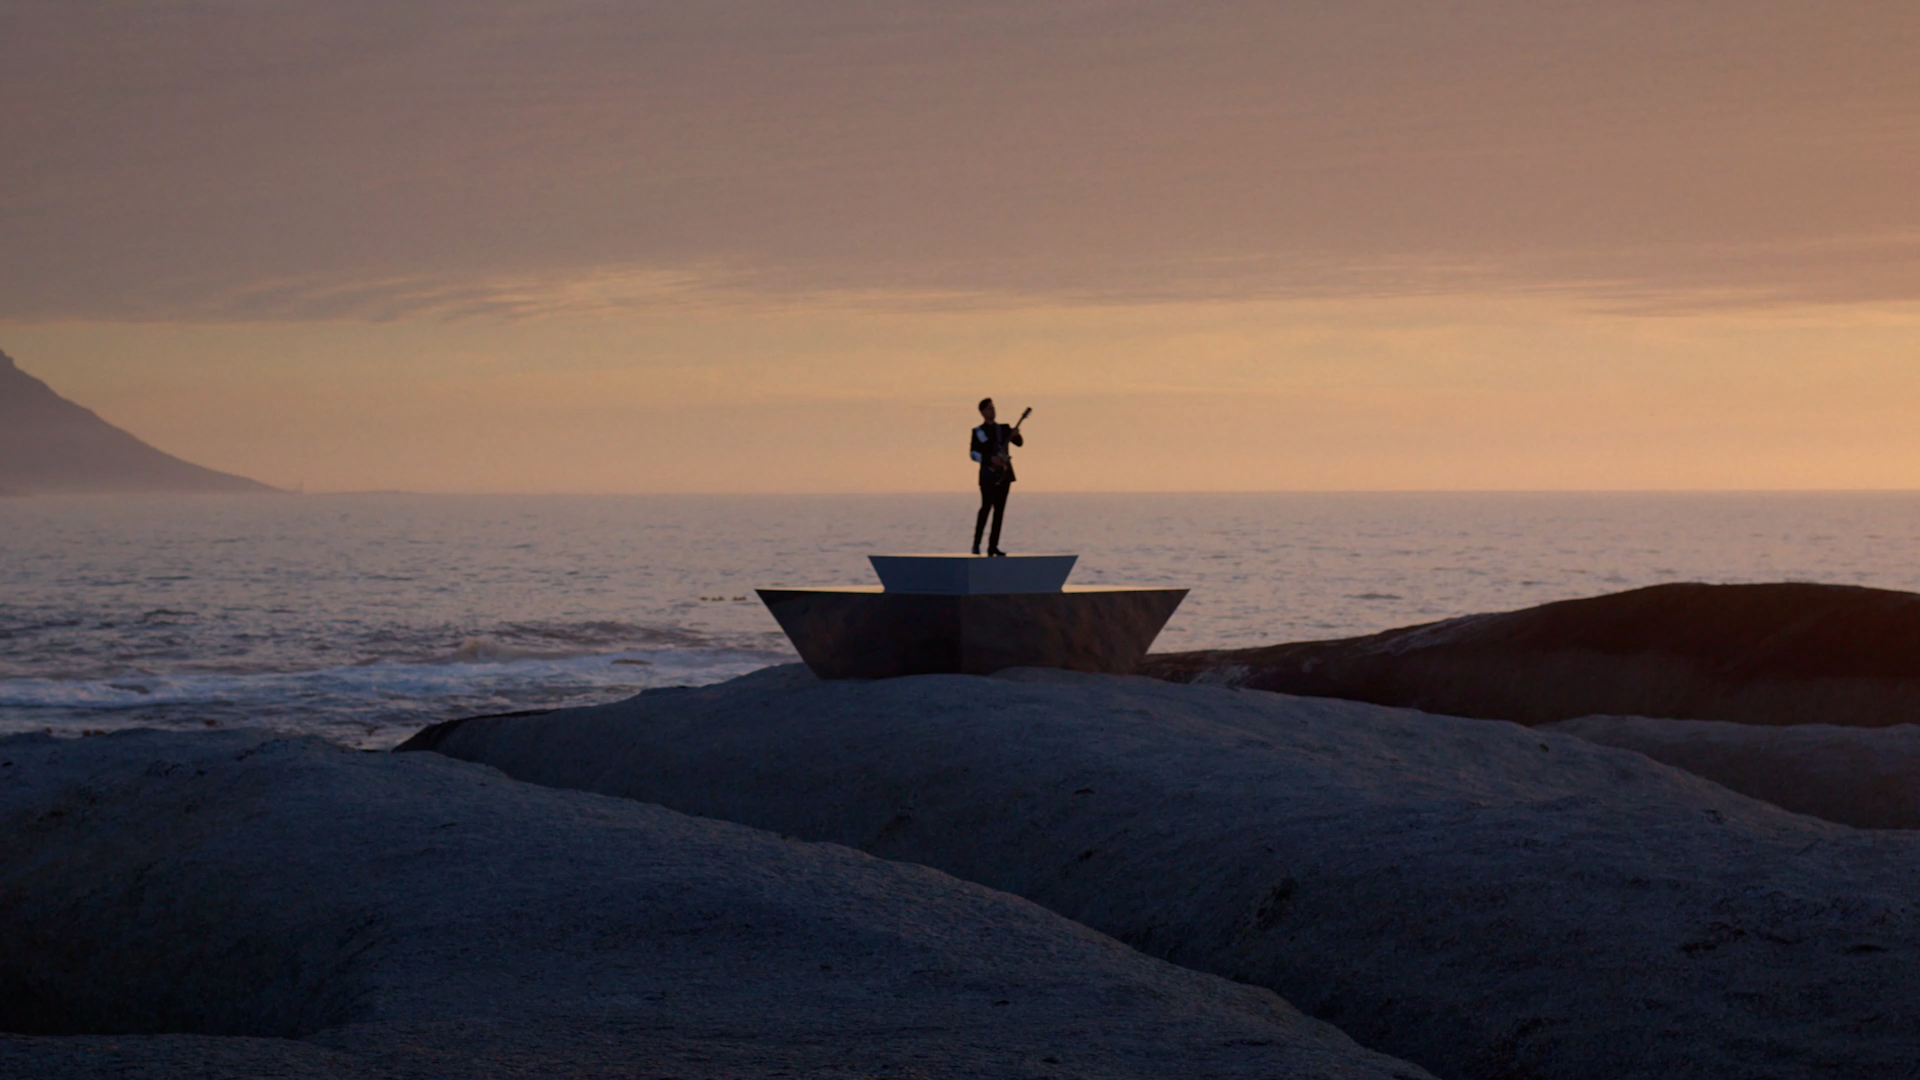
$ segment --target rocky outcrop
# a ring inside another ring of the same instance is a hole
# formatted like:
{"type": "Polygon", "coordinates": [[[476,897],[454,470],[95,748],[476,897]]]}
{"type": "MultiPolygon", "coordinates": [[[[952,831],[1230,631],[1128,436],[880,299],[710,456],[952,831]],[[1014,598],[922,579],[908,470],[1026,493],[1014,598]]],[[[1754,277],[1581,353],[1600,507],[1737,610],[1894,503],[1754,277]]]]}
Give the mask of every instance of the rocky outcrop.
{"type": "Polygon", "coordinates": [[[1594,716],[1559,722],[1542,728],[1574,735],[1592,742],[1630,750],[1703,777],[1739,793],[1797,812],[1860,828],[1920,829],[1920,727],[1909,725],[1866,729],[1828,725],[1756,726],[1725,722],[1636,717],[1594,716]]]}
{"type": "Polygon", "coordinates": [[[1426,1072],[1360,1048],[1329,1025],[1303,1017],[1270,992],[1164,964],[1016,898],[917,867],[617,799],[536,788],[443,756],[370,754],[254,732],[188,734],[132,731],[77,741],[22,735],[0,741],[0,1031],[0,1071],[8,1077],[219,1076],[506,1078],[567,1076],[1310,1077],[1422,1080],[1426,1072]]]}
{"type": "Polygon", "coordinates": [[[40,380],[21,371],[11,358],[0,352],[0,493],[23,494],[166,492],[269,492],[275,489],[246,478],[201,467],[166,454],[105,421],[91,411],[60,396],[40,380]]]}
{"type": "Polygon", "coordinates": [[[1424,711],[1537,724],[1598,714],[1728,720],[1753,724],[1819,723],[1871,727],[1920,721],[1920,595],[1860,587],[1785,583],[1738,585],[1673,584],[1495,614],[1469,616],[1351,639],[1146,657],[1139,673],[1175,682],[1205,682],[1418,708],[1424,711]]]}
{"type": "Polygon", "coordinates": [[[648,692],[622,704],[452,724],[422,737],[440,752],[491,764],[525,780],[616,794],[915,862],[1027,897],[1157,956],[1274,990],[1363,1042],[1449,1077],[1575,1080],[1912,1075],[1920,1050],[1920,835],[1853,830],[1785,812],[1654,761],[1551,731],[1331,700],[1050,671],[825,683],[792,665],[706,688],[648,692]]]}

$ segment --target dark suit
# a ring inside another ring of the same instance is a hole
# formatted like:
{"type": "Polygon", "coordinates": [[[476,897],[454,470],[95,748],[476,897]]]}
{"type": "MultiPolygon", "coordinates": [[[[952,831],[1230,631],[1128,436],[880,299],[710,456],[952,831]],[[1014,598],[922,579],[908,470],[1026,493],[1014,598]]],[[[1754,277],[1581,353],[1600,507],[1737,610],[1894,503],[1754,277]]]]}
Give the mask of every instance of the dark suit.
{"type": "Polygon", "coordinates": [[[1008,453],[1010,446],[1024,445],[1021,434],[1006,424],[993,423],[979,425],[969,433],[970,457],[979,464],[979,483],[982,500],[976,519],[973,548],[978,553],[982,533],[991,514],[992,526],[988,544],[990,551],[997,550],[1010,485],[1016,479],[1009,455],[1005,466],[995,465],[995,457],[1008,453]]]}

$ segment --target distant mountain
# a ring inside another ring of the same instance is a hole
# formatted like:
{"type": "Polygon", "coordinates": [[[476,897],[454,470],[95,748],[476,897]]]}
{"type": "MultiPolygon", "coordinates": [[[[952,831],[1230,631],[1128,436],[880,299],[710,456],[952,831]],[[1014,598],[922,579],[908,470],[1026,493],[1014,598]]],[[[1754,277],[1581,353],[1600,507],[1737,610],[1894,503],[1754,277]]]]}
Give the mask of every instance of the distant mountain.
{"type": "Polygon", "coordinates": [[[44,383],[20,370],[6,353],[0,351],[0,494],[179,492],[274,492],[273,488],[250,479],[201,467],[164,453],[103,420],[88,409],[62,398],[44,383]]]}

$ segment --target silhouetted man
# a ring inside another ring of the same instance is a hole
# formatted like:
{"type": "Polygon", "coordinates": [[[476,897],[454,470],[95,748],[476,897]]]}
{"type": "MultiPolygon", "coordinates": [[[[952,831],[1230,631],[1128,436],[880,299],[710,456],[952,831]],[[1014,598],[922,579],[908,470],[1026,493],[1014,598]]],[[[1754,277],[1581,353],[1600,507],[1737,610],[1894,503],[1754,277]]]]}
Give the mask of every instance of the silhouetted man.
{"type": "Polygon", "coordinates": [[[980,508],[977,515],[972,548],[973,555],[981,555],[980,542],[990,514],[993,519],[987,553],[991,556],[1005,556],[998,546],[1007,497],[1015,476],[1010,457],[1010,446],[1024,446],[1022,434],[1013,427],[995,422],[996,412],[991,397],[979,401],[978,408],[984,422],[972,430],[970,437],[970,455],[979,464],[980,508]]]}

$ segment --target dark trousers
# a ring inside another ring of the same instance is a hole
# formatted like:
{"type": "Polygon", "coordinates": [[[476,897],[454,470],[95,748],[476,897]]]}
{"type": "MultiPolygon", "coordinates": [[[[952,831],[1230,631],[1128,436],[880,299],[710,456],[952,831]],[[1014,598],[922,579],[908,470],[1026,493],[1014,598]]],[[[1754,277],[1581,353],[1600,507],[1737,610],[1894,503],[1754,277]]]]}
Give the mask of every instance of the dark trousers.
{"type": "Polygon", "coordinates": [[[980,486],[981,505],[977,515],[972,547],[977,551],[980,546],[981,536],[991,513],[992,521],[990,537],[988,542],[989,550],[996,550],[998,546],[1007,499],[1010,489],[1010,482],[984,483],[980,486]]]}

